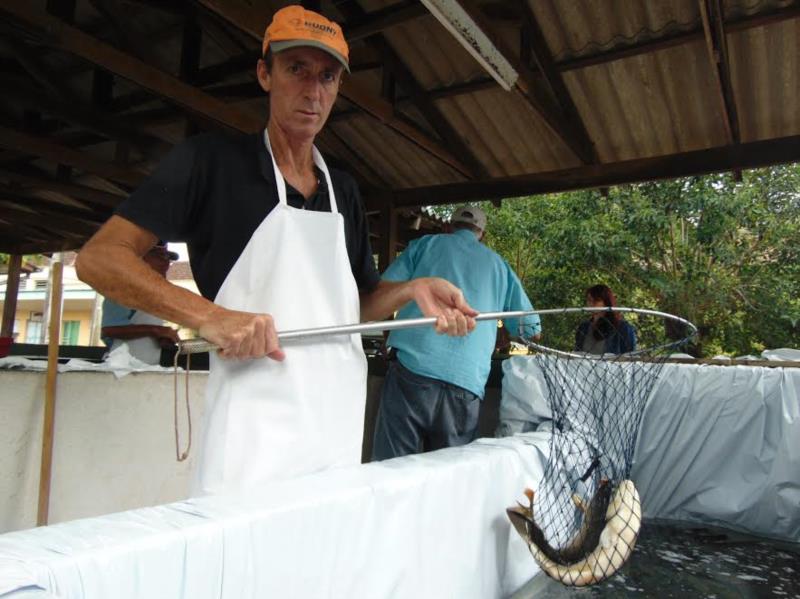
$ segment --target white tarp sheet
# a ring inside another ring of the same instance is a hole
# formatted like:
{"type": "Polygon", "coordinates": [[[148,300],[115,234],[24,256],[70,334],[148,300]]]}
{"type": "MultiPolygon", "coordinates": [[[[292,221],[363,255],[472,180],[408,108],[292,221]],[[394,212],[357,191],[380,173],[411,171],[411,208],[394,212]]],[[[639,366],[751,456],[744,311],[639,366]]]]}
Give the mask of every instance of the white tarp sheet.
{"type": "Polygon", "coordinates": [[[205,497],[171,504],[0,535],[0,598],[7,599],[54,597],[61,599],[215,599],[404,597],[475,598],[507,597],[539,571],[522,540],[511,529],[504,509],[523,497],[523,488],[539,483],[549,447],[549,433],[534,433],[507,439],[482,439],[468,446],[317,474],[277,484],[246,496],[205,497]]]}
{"type": "MultiPolygon", "coordinates": [[[[635,452],[632,476],[642,497],[645,516],[720,525],[762,535],[800,542],[800,368],[666,364],[645,408],[635,452]]],[[[506,360],[500,409],[501,430],[532,430],[550,418],[546,387],[540,367],[531,358],[520,356],[506,360]]]]}

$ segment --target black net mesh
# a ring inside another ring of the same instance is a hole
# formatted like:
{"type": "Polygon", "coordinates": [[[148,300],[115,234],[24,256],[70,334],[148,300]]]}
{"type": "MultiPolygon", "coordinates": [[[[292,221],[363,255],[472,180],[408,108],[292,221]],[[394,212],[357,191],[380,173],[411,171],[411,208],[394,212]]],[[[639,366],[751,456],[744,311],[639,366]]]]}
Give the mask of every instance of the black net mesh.
{"type": "Polygon", "coordinates": [[[530,343],[529,351],[546,389],[541,400],[549,408],[550,418],[539,424],[539,429],[552,431],[549,458],[539,488],[526,491],[529,503],[509,509],[509,518],[528,543],[535,559],[546,573],[566,584],[580,586],[596,583],[613,574],[629,557],[635,544],[641,522],[641,506],[635,486],[629,479],[638,431],[644,408],[668,356],[683,349],[694,330],[693,325],[677,317],[657,312],[623,308],[612,311],[574,308],[542,315],[542,326],[547,338],[547,345],[530,343]]]}

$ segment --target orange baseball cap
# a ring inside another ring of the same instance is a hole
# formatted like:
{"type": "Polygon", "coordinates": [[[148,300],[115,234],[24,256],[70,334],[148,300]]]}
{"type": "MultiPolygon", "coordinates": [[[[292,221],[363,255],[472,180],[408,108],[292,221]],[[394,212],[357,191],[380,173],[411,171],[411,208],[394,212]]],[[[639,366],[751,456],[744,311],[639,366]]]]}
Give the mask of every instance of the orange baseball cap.
{"type": "Polygon", "coordinates": [[[276,12],[265,33],[262,49],[264,55],[270,46],[273,52],[278,52],[291,48],[305,46],[314,47],[329,53],[341,63],[349,73],[349,49],[341,28],[338,24],[313,11],[307,10],[298,5],[290,5],[276,12]]]}

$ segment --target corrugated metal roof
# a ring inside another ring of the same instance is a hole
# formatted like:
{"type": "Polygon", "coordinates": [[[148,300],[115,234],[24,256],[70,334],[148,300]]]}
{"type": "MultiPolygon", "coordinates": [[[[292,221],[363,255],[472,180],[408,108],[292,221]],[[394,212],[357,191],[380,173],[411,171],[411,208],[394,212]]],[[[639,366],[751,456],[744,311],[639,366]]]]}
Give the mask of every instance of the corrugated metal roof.
{"type": "MultiPolygon", "coordinates": [[[[437,19],[409,0],[324,0],[321,11],[343,20],[346,33],[373,22],[373,34],[351,42],[352,80],[360,90],[341,94],[318,145],[338,163],[347,167],[380,204],[401,191],[407,207],[417,197],[436,202],[441,188],[460,200],[458,184],[477,182],[481,197],[498,197],[499,189],[524,193],[541,176],[544,190],[575,188],[603,180],[604,167],[612,165],[618,181],[691,171],[698,158],[681,156],[686,152],[719,150],[700,171],[757,162],[759,149],[747,149],[747,160],[728,136],[717,66],[712,61],[697,0],[646,2],[639,0],[476,0],[462,3],[522,74],[516,89],[505,92],[437,19]],[[536,44],[521,45],[530,20],[541,32],[544,55],[536,44]],[[679,167],[653,162],[640,162],[659,157],[677,158],[679,167]],[[388,68],[397,61],[414,82],[408,86],[405,74],[388,68]]],[[[184,22],[195,19],[202,31],[198,68],[216,72],[201,83],[183,82],[199,94],[194,108],[148,86],[126,72],[113,74],[112,106],[92,105],[97,60],[66,44],[42,21],[53,18],[43,1],[7,0],[0,8],[0,31],[16,45],[0,47],[0,77],[7,77],[8,89],[21,80],[48,96],[47,79],[73,93],[81,106],[160,142],[177,143],[192,129],[214,128],[214,116],[203,115],[204,103],[215,103],[214,86],[242,83],[246,86],[221,97],[233,118],[254,127],[265,120],[265,104],[254,81],[254,64],[269,11],[260,3],[106,1],[125,19],[138,48],[128,46],[94,2],[79,0],[70,27],[158,69],[160,78],[173,86],[178,80],[184,22]],[[27,67],[25,51],[39,63],[41,74],[27,67]]],[[[766,141],[784,144],[764,147],[765,161],[800,158],[790,142],[800,131],[800,2],[788,0],[722,0],[731,86],[741,144],[766,141]]],[[[3,127],[78,152],[91,160],[150,171],[166,148],[142,149],[106,129],[91,130],[73,117],[9,96],[0,98],[3,127]]],[[[0,173],[14,169],[43,178],[26,193],[79,216],[80,207],[63,190],[53,191],[56,162],[32,143],[23,148],[7,143],[0,145],[0,173]]],[[[130,184],[73,164],[67,182],[123,194],[130,184]]],[[[7,217],[0,229],[18,244],[24,237],[7,217]]],[[[82,229],[61,237],[67,246],[85,237],[82,229]]],[[[44,226],[39,238],[58,234],[53,226],[44,226]]]]}

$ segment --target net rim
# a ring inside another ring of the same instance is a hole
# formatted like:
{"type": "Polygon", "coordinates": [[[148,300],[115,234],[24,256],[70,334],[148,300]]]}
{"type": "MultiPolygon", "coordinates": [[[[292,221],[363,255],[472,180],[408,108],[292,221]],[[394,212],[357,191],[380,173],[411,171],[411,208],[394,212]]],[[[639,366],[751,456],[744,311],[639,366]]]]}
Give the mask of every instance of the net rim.
{"type": "MultiPolygon", "coordinates": [[[[598,312],[617,312],[641,314],[662,317],[685,325],[690,328],[690,333],[681,339],[666,343],[617,355],[616,357],[630,358],[644,355],[672,347],[677,347],[685,344],[698,335],[698,328],[688,320],[670,313],[654,310],[640,308],[620,307],[614,307],[572,307],[538,310],[534,312],[539,315],[547,314],[585,313],[598,312]]],[[[584,352],[570,352],[556,349],[527,339],[525,345],[543,352],[565,357],[598,360],[607,360],[606,354],[597,355],[584,352]]]]}

